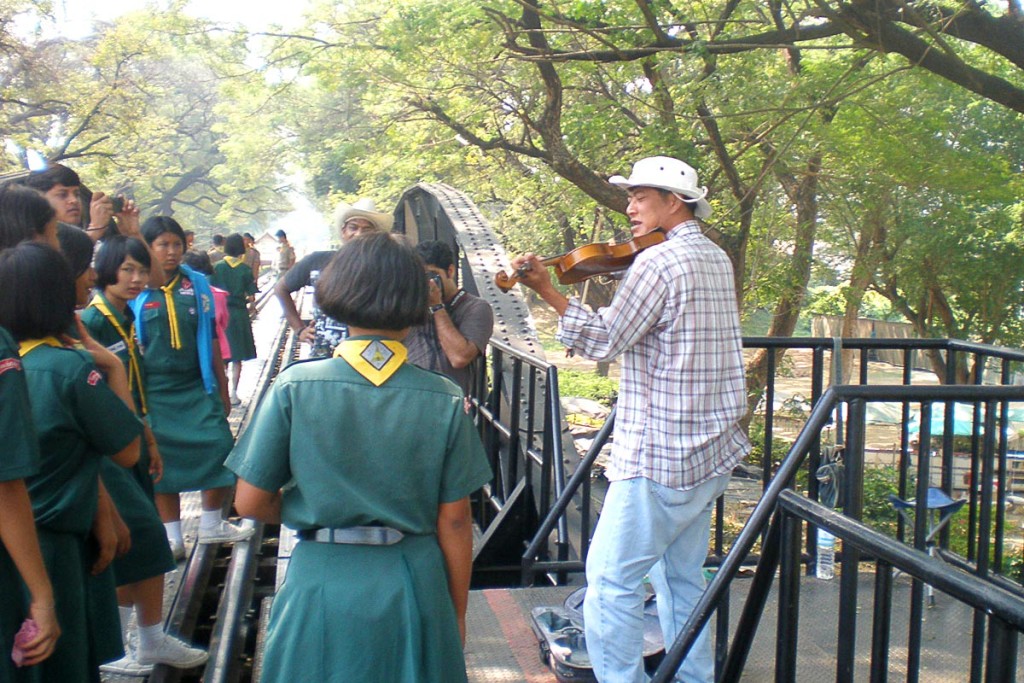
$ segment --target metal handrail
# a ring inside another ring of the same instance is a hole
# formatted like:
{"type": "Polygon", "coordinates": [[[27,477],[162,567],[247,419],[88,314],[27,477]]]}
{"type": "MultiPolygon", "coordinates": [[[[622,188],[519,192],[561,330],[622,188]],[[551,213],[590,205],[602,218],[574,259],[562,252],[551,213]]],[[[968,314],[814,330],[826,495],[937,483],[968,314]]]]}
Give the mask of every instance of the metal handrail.
{"type": "MultiPolygon", "coordinates": [[[[652,683],[669,683],[699,634],[726,593],[746,556],[763,534],[773,532],[768,528],[784,492],[792,486],[797,472],[804,463],[820,432],[831,418],[832,412],[840,402],[889,401],[911,402],[954,401],[1024,401],[1024,386],[985,386],[969,385],[937,386],[869,386],[841,385],[827,389],[814,409],[773,479],[758,502],[714,578],[694,607],[693,611],[652,679],[652,683]]],[[[942,585],[955,583],[958,579],[950,575],[957,570],[947,565],[928,570],[945,574],[942,585]]],[[[858,520],[849,520],[834,526],[840,539],[851,524],[863,528],[858,520]]],[[[767,577],[774,573],[774,566],[758,566],[758,574],[767,577]]],[[[905,562],[906,572],[913,574],[917,566],[905,562]]],[[[893,562],[896,556],[891,552],[894,545],[887,548],[893,562]]],[[[723,680],[730,680],[729,675],[723,675],[723,680]]]]}
{"type": "MultiPolygon", "coordinates": [[[[1002,359],[1004,367],[1002,382],[1009,380],[1008,362],[1024,362],[1024,351],[958,340],[927,339],[853,338],[841,340],[840,348],[865,353],[870,349],[904,350],[905,365],[915,350],[930,350],[978,354],[982,356],[1002,359]]],[[[579,469],[588,470],[594,460],[584,458],[572,480],[578,483],[574,486],[568,483],[559,498],[539,511],[544,521],[533,536],[523,556],[523,581],[532,580],[531,565],[538,571],[556,569],[556,563],[538,561],[558,515],[564,515],[572,498],[580,493],[581,482],[587,481],[579,469]]],[[[744,337],[744,346],[748,348],[783,349],[808,349],[814,352],[815,364],[812,378],[811,407],[820,402],[824,386],[824,353],[834,351],[835,339],[827,337],[786,338],[764,337],[744,337]]],[[[762,473],[763,484],[766,488],[771,477],[772,453],[771,449],[774,409],[769,403],[765,420],[765,454],[762,473]]],[[[546,362],[494,339],[494,344],[509,358],[522,358],[524,362],[543,367],[552,367],[546,362]]],[[[951,464],[953,446],[952,437],[952,411],[947,411],[943,452],[949,454],[945,465],[951,464]]],[[[905,452],[909,437],[907,426],[910,405],[904,402],[904,412],[901,428],[901,453],[905,452]]],[[[818,467],[818,443],[816,439],[812,445],[810,469],[818,467]]],[[[997,510],[996,537],[1002,541],[1002,507],[997,510]]],[[[816,546],[814,539],[807,539],[807,557],[813,561],[816,546]]],[[[817,498],[817,480],[810,478],[809,492],[813,500],[817,498]]],[[[589,527],[589,500],[581,502],[583,515],[589,527]]],[[[775,354],[768,358],[770,379],[775,373],[775,354]]],[[[582,563],[571,561],[564,567],[569,571],[578,571],[582,563]]],[[[579,541],[579,555],[585,556],[586,538],[579,541]]],[[[904,385],[910,383],[910,367],[904,367],[904,385]]],[[[866,367],[862,364],[861,382],[867,382],[866,367]]],[[[775,385],[771,380],[766,389],[770,397],[775,385]]],[[[1005,499],[1005,491],[1001,489],[997,494],[1001,502],[1005,499]]],[[[900,539],[904,532],[901,519],[899,527],[900,539]]],[[[905,484],[901,484],[899,494],[905,494],[905,484]]],[[[549,391],[548,400],[555,400],[549,391]]],[[[972,546],[969,557],[975,556],[972,546]]],[[[906,466],[900,468],[902,477],[906,466]]],[[[952,471],[950,466],[943,471],[952,471]]]]}

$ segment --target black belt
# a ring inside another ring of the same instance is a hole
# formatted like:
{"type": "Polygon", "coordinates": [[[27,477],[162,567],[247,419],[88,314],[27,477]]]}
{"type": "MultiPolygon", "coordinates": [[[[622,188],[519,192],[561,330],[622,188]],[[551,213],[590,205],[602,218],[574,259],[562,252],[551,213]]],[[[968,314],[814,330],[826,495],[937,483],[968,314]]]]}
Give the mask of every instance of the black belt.
{"type": "Polygon", "coordinates": [[[384,545],[394,545],[403,539],[404,533],[390,527],[372,526],[357,526],[345,528],[326,528],[298,530],[297,535],[301,540],[337,544],[384,545]]]}

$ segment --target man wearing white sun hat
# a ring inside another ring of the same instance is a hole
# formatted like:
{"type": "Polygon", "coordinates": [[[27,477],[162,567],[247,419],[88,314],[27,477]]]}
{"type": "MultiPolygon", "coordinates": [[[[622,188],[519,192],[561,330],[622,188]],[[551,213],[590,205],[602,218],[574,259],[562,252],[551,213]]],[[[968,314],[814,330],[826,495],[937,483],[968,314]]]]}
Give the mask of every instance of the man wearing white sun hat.
{"type": "MultiPolygon", "coordinates": [[[[694,168],[677,159],[659,156],[636,161],[629,178],[614,176],[608,182],[629,191],[627,214],[635,237],[661,228],[668,238],[638,255],[609,306],[594,312],[559,293],[533,253],[513,260],[513,266],[522,270],[521,282],[533,289],[561,316],[557,339],[578,354],[597,361],[622,356],[622,369],[608,490],[587,559],[588,589],[584,605],[587,648],[597,679],[603,683],[640,683],[646,680],[642,661],[644,578],[648,575],[658,596],[659,616],[667,643],[672,643],[704,589],[702,566],[707,553],[712,505],[726,488],[732,469],[751,448],[740,422],[747,408],[739,322],[732,267],[727,255],[704,235],[697,218],[707,219],[712,211],[694,168]]],[[[680,670],[681,681],[713,681],[713,659],[706,631],[700,636],[680,670]]]]}
{"type": "MultiPolygon", "coordinates": [[[[300,341],[311,343],[310,357],[331,357],[337,345],[348,336],[347,326],[322,313],[314,297],[313,322],[307,327],[302,320],[291,294],[306,286],[314,285],[319,275],[336,255],[337,251],[317,251],[308,255],[294,265],[275,285],[275,293],[279,300],[288,323],[296,333],[300,333],[300,341]]],[[[373,200],[365,198],[350,204],[341,204],[334,213],[334,224],[343,245],[358,235],[376,232],[389,232],[393,224],[393,215],[376,210],[373,200]]]]}

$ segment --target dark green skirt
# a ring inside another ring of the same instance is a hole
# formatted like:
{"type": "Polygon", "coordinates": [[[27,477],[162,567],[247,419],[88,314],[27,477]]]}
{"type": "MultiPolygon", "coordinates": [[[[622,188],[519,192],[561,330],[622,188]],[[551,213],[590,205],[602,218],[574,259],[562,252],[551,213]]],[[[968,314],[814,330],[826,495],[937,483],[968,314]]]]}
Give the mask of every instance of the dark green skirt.
{"type": "Polygon", "coordinates": [[[228,326],[226,331],[230,350],[230,357],[225,357],[224,361],[242,361],[256,358],[256,352],[250,319],[247,308],[230,302],[228,306],[229,316],[228,326]]]}
{"type": "MultiPolygon", "coordinates": [[[[35,666],[17,670],[14,681],[30,683],[46,683],[58,681],[99,681],[98,665],[123,656],[118,611],[112,573],[109,569],[98,577],[91,576],[90,570],[94,555],[87,547],[87,540],[73,534],[59,533],[40,528],[38,532],[43,559],[53,587],[56,606],[56,615],[61,628],[61,634],[53,654],[45,661],[35,666]]],[[[4,655],[9,657],[9,647],[4,655]]]]}
{"type": "MultiPolygon", "coordinates": [[[[138,473],[136,468],[126,469],[105,458],[101,464],[101,477],[119,513],[130,531],[131,547],[128,553],[114,560],[113,567],[116,585],[121,586],[132,584],[174,570],[176,565],[168,543],[165,529],[151,497],[146,494],[136,477],[138,473]]],[[[149,479],[148,470],[145,476],[149,479]]]]}
{"type": "Polygon", "coordinates": [[[222,466],[233,445],[234,439],[224,414],[219,394],[206,394],[199,374],[161,374],[149,373],[147,385],[148,418],[164,462],[164,474],[162,480],[154,485],[155,493],[175,493],[232,486],[235,481],[234,473],[222,466]]]}
{"type": "Polygon", "coordinates": [[[465,683],[467,677],[454,609],[449,595],[444,560],[435,536],[408,537],[393,546],[336,545],[302,541],[294,549],[285,583],[273,601],[262,678],[263,683],[289,683],[296,680],[335,683],[465,683]]]}

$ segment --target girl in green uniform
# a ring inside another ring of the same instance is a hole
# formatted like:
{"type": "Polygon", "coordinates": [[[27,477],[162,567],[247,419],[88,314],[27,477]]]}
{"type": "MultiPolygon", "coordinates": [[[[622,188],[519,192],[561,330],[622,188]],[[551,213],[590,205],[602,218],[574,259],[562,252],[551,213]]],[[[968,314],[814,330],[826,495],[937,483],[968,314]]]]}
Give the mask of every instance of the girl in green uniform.
{"type": "MultiPolygon", "coordinates": [[[[121,647],[115,627],[112,642],[108,641],[99,612],[105,605],[90,583],[90,575],[101,573],[108,565],[117,543],[113,530],[112,504],[100,495],[99,476],[100,459],[107,456],[123,467],[132,467],[138,459],[141,425],[129,406],[131,400],[125,372],[119,360],[82,333],[88,352],[65,346],[66,332],[74,323],[75,285],[67,261],[51,247],[27,242],[0,254],[0,321],[18,342],[40,451],[40,473],[26,478],[44,562],[51,577],[58,619],[64,634],[50,658],[29,670],[29,681],[99,681],[98,664],[121,647]],[[99,550],[90,548],[90,538],[95,538],[99,550]]],[[[108,608],[116,615],[116,600],[111,589],[108,608]]]]}
{"type": "Polygon", "coordinates": [[[226,238],[224,247],[225,257],[214,265],[214,273],[210,280],[211,284],[229,292],[228,305],[230,315],[227,329],[228,341],[231,351],[230,356],[223,359],[231,366],[231,386],[230,399],[232,405],[238,405],[240,401],[237,394],[242,365],[242,361],[256,358],[256,353],[251,324],[248,312],[248,304],[252,301],[257,290],[252,270],[245,262],[245,244],[242,236],[234,232],[226,238]]]}
{"type": "MultiPolygon", "coordinates": [[[[0,430],[6,447],[0,461],[0,655],[11,652],[15,635],[26,616],[34,621],[38,630],[37,635],[22,645],[22,666],[33,666],[50,656],[60,635],[51,583],[42,558],[31,505],[24,479],[39,472],[39,445],[31,414],[24,375],[17,345],[4,328],[0,327],[0,430]]],[[[15,186],[0,187],[0,250],[15,246],[25,240],[56,243],[56,222],[54,210],[39,192],[15,186]]],[[[0,683],[16,680],[14,661],[3,655],[0,659],[0,683]]]]}
{"type": "MultiPolygon", "coordinates": [[[[22,666],[32,666],[46,659],[52,652],[60,633],[51,584],[42,559],[30,500],[24,478],[36,474],[39,468],[39,448],[30,412],[26,387],[17,345],[4,328],[0,328],[0,432],[5,436],[5,454],[0,463],[0,653],[6,654],[12,650],[15,634],[26,617],[33,619],[39,630],[38,634],[24,645],[22,666]],[[23,585],[29,594],[27,609],[23,597],[23,585]]],[[[8,657],[0,657],[0,682],[15,681],[14,662],[8,657]]]]}
{"type": "Polygon", "coordinates": [[[230,410],[222,362],[215,334],[213,300],[206,277],[181,263],[185,242],[184,231],[172,217],[160,216],[148,218],[142,226],[143,237],[150,246],[155,268],[162,269],[166,284],[158,289],[146,289],[130,303],[136,322],[136,336],[142,347],[149,421],[164,462],[163,478],[155,484],[155,500],[173,551],[184,554],[180,517],[180,492],[202,490],[202,510],[198,540],[201,544],[241,541],[251,536],[255,527],[241,528],[223,519],[223,508],[236,478],[222,465],[233,444],[233,437],[225,416],[230,410]]]}
{"type": "MultiPolygon", "coordinates": [[[[131,648],[123,658],[100,667],[105,673],[146,676],[157,662],[181,668],[190,668],[206,662],[207,653],[165,633],[162,626],[164,574],[176,567],[162,523],[153,501],[153,481],[162,475],[162,462],[151,430],[146,426],[141,458],[131,472],[103,462],[101,473],[108,492],[130,532],[131,546],[127,553],[115,559],[114,567],[122,629],[126,633],[134,606],[138,628],[138,649],[131,648]]],[[[92,337],[121,359],[127,372],[137,414],[144,420],[147,410],[142,362],[134,337],[134,320],[128,303],[139,295],[149,283],[150,255],[145,243],[138,239],[118,235],[105,239],[96,259],[96,293],[82,314],[82,322],[92,337]]]]}
{"type": "Polygon", "coordinates": [[[427,286],[422,263],[413,248],[396,236],[379,233],[352,239],[320,276],[315,293],[325,314],[348,325],[352,335],[338,346],[334,357],[291,364],[279,374],[227,464],[240,476],[236,505],[243,515],[300,530],[286,579],[273,604],[261,679],[266,683],[306,680],[328,683],[418,683],[466,681],[463,647],[472,551],[472,525],[468,495],[491,478],[482,447],[463,406],[461,390],[447,378],[405,363],[406,351],[400,340],[427,316],[427,286]]]}

